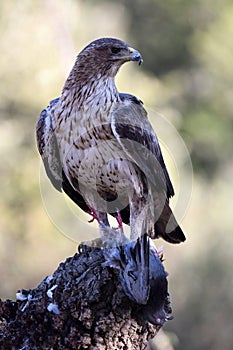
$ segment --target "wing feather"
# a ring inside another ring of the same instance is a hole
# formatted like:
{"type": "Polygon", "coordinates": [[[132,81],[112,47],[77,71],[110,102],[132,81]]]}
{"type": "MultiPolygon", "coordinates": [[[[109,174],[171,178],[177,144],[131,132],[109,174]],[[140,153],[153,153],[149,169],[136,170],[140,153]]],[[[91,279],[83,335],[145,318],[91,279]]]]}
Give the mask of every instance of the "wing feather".
{"type": "Polygon", "coordinates": [[[168,173],[164,161],[157,137],[147,117],[147,113],[143,107],[141,101],[134,96],[127,94],[119,94],[123,103],[112,113],[111,124],[112,130],[114,135],[132,161],[136,163],[146,176],[146,177],[157,191],[166,193],[168,198],[174,195],[174,190],[168,173]]]}
{"type": "Polygon", "coordinates": [[[54,134],[52,126],[50,113],[51,107],[59,101],[59,97],[58,99],[52,100],[47,108],[42,111],[39,118],[36,129],[36,134],[38,149],[43,161],[46,172],[51,182],[56,189],[61,192],[62,184],[62,170],[60,158],[59,151],[56,138],[54,134]]]}
{"type": "MultiPolygon", "coordinates": [[[[83,210],[88,213],[89,209],[82,195],[78,191],[74,189],[70,182],[63,171],[57,141],[53,131],[50,113],[51,109],[54,105],[58,103],[59,99],[58,98],[51,101],[48,107],[41,112],[37,125],[36,132],[37,143],[39,152],[42,158],[46,173],[50,180],[52,184],[58,191],[62,192],[62,190],[83,210]]],[[[78,182],[77,184],[73,178],[73,183],[75,183],[75,186],[78,190],[78,182]]]]}

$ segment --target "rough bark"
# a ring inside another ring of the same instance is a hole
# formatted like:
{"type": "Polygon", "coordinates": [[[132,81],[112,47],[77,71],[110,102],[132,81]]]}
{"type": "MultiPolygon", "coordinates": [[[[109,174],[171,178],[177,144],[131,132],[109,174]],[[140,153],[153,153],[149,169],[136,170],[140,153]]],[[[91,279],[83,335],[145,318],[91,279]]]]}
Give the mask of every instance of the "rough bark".
{"type": "MultiPolygon", "coordinates": [[[[22,290],[17,293],[17,301],[0,301],[0,350],[17,349],[25,350],[42,349],[75,349],[128,350],[145,349],[149,339],[153,338],[161,326],[154,326],[140,318],[140,306],[132,302],[125,296],[120,283],[118,270],[103,266],[105,259],[101,250],[92,248],[76,254],[60,264],[58,268],[52,275],[47,277],[33,290],[22,290]]],[[[168,300],[167,313],[171,312],[168,300]]]]}

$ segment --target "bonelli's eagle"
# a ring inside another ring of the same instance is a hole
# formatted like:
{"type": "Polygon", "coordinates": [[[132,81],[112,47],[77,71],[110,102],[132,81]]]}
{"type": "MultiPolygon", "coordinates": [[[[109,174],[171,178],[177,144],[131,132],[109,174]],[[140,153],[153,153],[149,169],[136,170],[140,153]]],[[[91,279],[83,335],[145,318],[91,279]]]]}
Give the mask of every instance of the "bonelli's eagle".
{"type": "Polygon", "coordinates": [[[129,61],[142,62],[141,54],[121,40],[110,38],[104,38],[93,41],[80,52],[63,88],[61,97],[51,101],[46,109],[41,112],[37,127],[37,140],[39,151],[43,160],[47,175],[56,189],[65,192],[78,206],[98,220],[100,224],[100,228],[108,226],[108,212],[116,217],[120,226],[124,223],[130,224],[131,232],[131,238],[135,240],[146,231],[151,238],[161,237],[171,243],[179,243],[185,240],[185,236],[177,223],[169,206],[169,198],[175,194],[167,171],[156,135],[148,119],[147,114],[140,99],[132,95],[118,92],[114,79],[121,65],[129,61]]]}

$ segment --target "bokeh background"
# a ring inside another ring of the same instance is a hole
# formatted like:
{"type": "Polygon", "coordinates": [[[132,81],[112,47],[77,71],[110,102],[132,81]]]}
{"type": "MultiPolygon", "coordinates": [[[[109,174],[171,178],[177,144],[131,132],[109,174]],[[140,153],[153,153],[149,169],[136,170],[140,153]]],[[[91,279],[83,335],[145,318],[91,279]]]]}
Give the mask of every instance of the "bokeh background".
{"type": "MultiPolygon", "coordinates": [[[[134,94],[142,99],[146,107],[163,114],[174,126],[184,140],[192,160],[194,176],[191,201],[181,224],[187,236],[187,242],[178,247],[163,243],[175,319],[164,326],[165,337],[161,336],[151,343],[151,349],[170,350],[233,349],[233,234],[232,230],[233,222],[233,69],[233,4],[231,0],[144,0],[110,0],[106,1],[76,0],[2,0],[0,6],[0,212],[0,298],[15,298],[16,291],[21,288],[33,288],[47,275],[51,274],[59,263],[76,251],[77,243],[66,237],[50,219],[43,206],[40,190],[40,161],[35,142],[35,127],[38,116],[49,100],[60,95],[62,87],[77,54],[87,43],[99,37],[110,36],[121,38],[143,53],[144,63],[140,69],[134,63],[123,67],[117,79],[119,90],[134,94]]],[[[72,229],[76,226],[76,231],[89,233],[94,229],[87,224],[88,216],[80,213],[81,220],[72,222],[72,229]]],[[[55,199],[52,204],[56,210],[58,205],[55,199]]],[[[151,119],[155,129],[156,121],[151,119]]],[[[185,166],[181,171],[185,174],[185,166]]]]}

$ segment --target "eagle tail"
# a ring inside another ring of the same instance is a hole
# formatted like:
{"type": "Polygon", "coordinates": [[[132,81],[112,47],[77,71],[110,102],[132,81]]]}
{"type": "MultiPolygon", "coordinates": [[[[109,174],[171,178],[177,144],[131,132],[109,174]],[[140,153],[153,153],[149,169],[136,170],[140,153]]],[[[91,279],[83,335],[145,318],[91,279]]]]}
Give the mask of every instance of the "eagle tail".
{"type": "Polygon", "coordinates": [[[178,224],[172,211],[167,202],[165,205],[161,214],[154,226],[155,230],[155,238],[161,237],[165,240],[170,243],[177,244],[185,241],[186,239],[184,234],[182,230],[178,224]]]}

